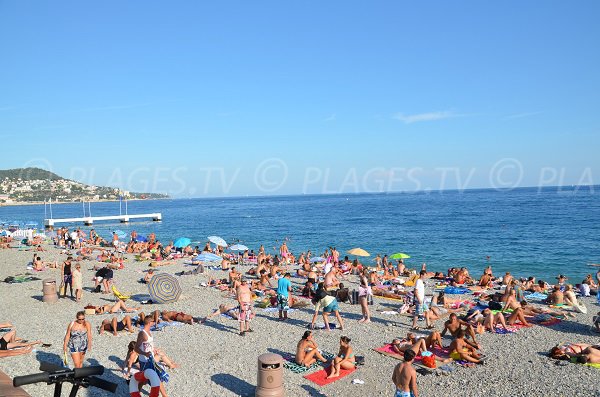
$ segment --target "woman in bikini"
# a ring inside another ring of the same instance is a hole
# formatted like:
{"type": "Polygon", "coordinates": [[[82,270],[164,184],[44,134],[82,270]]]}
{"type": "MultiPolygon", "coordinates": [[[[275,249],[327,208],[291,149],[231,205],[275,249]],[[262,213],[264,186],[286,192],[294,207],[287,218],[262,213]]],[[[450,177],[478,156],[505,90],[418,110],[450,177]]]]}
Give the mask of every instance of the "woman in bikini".
{"type": "MultiPolygon", "coordinates": [[[[41,341],[29,342],[23,342],[22,339],[16,336],[16,330],[13,329],[3,335],[0,339],[0,357],[5,357],[18,355],[25,354],[31,352],[32,346],[43,343],[41,341]]],[[[0,328],[12,328],[12,326],[9,322],[5,324],[0,324],[0,328]]]]}
{"type": "Polygon", "coordinates": [[[309,367],[313,364],[318,360],[322,362],[326,362],[326,360],[321,354],[315,341],[313,336],[312,331],[309,330],[304,332],[302,339],[298,342],[296,351],[295,362],[300,365],[307,367],[309,367]]]}
{"type": "Polygon", "coordinates": [[[354,355],[352,348],[350,345],[351,339],[346,336],[342,336],[340,339],[340,348],[337,356],[333,360],[331,366],[331,373],[327,377],[328,379],[331,378],[339,377],[341,369],[351,370],[355,368],[354,355]]]}
{"type": "Polygon", "coordinates": [[[600,345],[591,345],[583,343],[569,343],[567,344],[563,344],[553,347],[550,352],[550,356],[555,359],[560,359],[569,360],[574,357],[578,363],[600,364],[600,345]]]}
{"type": "Polygon", "coordinates": [[[76,316],[76,320],[70,323],[67,329],[64,340],[63,349],[66,356],[67,348],[69,349],[75,368],[82,368],[86,352],[91,349],[92,343],[91,324],[85,320],[85,311],[79,311],[76,316]]]}

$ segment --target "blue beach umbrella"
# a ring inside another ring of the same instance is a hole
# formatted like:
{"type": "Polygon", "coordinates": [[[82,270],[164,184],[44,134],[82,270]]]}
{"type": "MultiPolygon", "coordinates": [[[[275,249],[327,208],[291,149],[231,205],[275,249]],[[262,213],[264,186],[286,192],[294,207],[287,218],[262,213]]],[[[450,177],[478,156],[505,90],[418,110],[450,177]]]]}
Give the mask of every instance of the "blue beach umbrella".
{"type": "Polygon", "coordinates": [[[112,233],[115,233],[119,238],[123,238],[127,237],[127,235],[124,231],[120,230],[116,230],[112,233]]]}
{"type": "Polygon", "coordinates": [[[191,240],[189,238],[181,237],[175,240],[173,245],[177,248],[182,248],[186,247],[191,244],[191,240]]]}
{"type": "Polygon", "coordinates": [[[247,246],[240,244],[235,244],[229,247],[229,249],[233,251],[245,251],[249,249],[247,246]]]}
{"type": "Polygon", "coordinates": [[[195,257],[193,260],[199,262],[218,262],[222,260],[223,259],[219,256],[211,253],[202,253],[195,257]]]}

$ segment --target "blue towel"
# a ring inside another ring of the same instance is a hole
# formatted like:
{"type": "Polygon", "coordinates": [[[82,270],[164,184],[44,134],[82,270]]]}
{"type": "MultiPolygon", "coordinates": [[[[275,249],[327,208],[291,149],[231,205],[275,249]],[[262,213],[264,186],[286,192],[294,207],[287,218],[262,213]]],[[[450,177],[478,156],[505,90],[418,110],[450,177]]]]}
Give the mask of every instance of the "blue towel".
{"type": "Polygon", "coordinates": [[[472,292],[467,288],[449,286],[444,289],[445,294],[467,294],[472,292]]]}

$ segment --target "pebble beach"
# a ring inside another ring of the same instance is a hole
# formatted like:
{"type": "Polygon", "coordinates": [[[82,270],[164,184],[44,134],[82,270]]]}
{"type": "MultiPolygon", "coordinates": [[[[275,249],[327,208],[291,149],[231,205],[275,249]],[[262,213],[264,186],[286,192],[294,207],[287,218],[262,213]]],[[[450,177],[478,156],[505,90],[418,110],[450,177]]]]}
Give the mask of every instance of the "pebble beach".
{"type": "MultiPolygon", "coordinates": [[[[551,359],[546,355],[553,345],[565,342],[598,343],[598,335],[591,330],[592,318],[600,309],[594,297],[580,299],[588,308],[588,314],[577,313],[574,319],[564,320],[553,326],[536,326],[505,335],[486,333],[478,337],[487,360],[485,364],[469,368],[451,364],[451,372],[436,370],[427,375],[418,374],[419,395],[427,396],[600,396],[600,369],[551,359]]],[[[239,336],[237,320],[217,316],[203,324],[170,326],[154,333],[155,344],[166,352],[181,367],[171,371],[167,389],[169,396],[253,396],[256,384],[258,355],[268,352],[294,354],[296,345],[310,322],[313,312],[312,305],[289,313],[291,320],[284,322],[277,321],[277,314],[257,307],[252,326],[255,332],[239,336]]],[[[396,301],[375,297],[371,310],[372,324],[360,324],[360,306],[342,303],[339,308],[346,325],[346,330],[315,331],[315,339],[321,350],[337,354],[340,336],[347,335],[356,354],[365,356],[365,364],[348,376],[321,387],[286,369],[283,373],[286,396],[394,396],[395,387],[391,381],[392,371],[398,360],[378,353],[373,350],[397,337],[404,337],[411,327],[411,316],[383,313],[397,310],[400,304],[396,301]],[[353,384],[353,379],[360,379],[365,384],[353,384]]],[[[38,347],[30,354],[0,359],[0,369],[11,377],[38,372],[39,361],[61,362],[63,338],[68,324],[86,304],[98,305],[114,302],[112,295],[92,293],[95,261],[82,261],[84,294],[80,303],[67,298],[51,304],[42,302],[42,281],[34,281],[17,284],[0,283],[0,322],[10,322],[16,327],[18,336],[31,341],[39,339],[52,345],[48,348],[38,347]]],[[[232,305],[236,301],[225,291],[199,286],[211,277],[226,278],[226,271],[208,270],[205,274],[178,276],[183,292],[177,303],[165,305],[155,304],[143,305],[142,310],[147,313],[157,309],[181,311],[202,319],[222,303],[232,305]]],[[[123,331],[116,337],[109,333],[99,336],[96,329],[107,315],[88,315],[94,332],[92,349],[87,353],[85,365],[103,365],[106,369],[102,378],[119,384],[116,396],[129,396],[127,385],[120,374],[129,341],[135,340],[136,335],[123,331]]],[[[148,293],[147,286],[138,282],[148,268],[148,262],[135,262],[133,255],[127,254],[124,269],[115,271],[114,280],[120,291],[132,295],[135,300],[142,300],[148,293]]],[[[0,250],[0,280],[25,272],[34,252],[12,248],[0,250]]],[[[43,245],[47,251],[41,253],[42,260],[63,262],[67,255],[51,245],[43,245]]],[[[30,394],[37,397],[52,396],[53,387],[37,384],[23,387],[30,394]]],[[[190,260],[178,259],[175,264],[156,268],[157,272],[175,273],[193,268],[185,264],[190,260]]],[[[42,272],[29,272],[42,279],[60,279],[60,269],[48,269],[42,272]]],[[[77,394],[83,396],[106,396],[106,392],[91,388],[77,394]]],[[[357,288],[357,276],[350,276],[342,282],[351,288],[357,288]]],[[[433,293],[433,283],[431,279],[425,284],[429,294],[433,293]]],[[[292,277],[293,285],[302,285],[304,280],[292,277]]],[[[444,318],[436,322],[436,329],[442,331],[444,318]]],[[[139,306],[139,302],[128,300],[127,306],[139,306]]],[[[447,334],[443,345],[448,346],[451,340],[447,334]]]]}

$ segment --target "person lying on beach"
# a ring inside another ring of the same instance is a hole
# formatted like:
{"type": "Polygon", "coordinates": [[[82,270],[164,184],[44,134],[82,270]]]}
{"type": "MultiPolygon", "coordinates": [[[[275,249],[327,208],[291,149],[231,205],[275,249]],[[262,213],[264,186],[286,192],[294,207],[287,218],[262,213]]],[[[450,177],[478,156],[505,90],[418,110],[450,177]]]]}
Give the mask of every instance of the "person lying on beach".
{"type": "Polygon", "coordinates": [[[567,343],[569,344],[558,345],[552,348],[550,352],[550,356],[555,359],[571,360],[571,358],[575,358],[578,363],[587,364],[585,363],[594,364],[600,364],[600,345],[591,345],[583,343],[567,343]]]}
{"type": "Polygon", "coordinates": [[[535,316],[541,314],[546,314],[550,315],[554,317],[572,318],[577,317],[572,312],[557,309],[553,309],[542,307],[536,307],[532,305],[529,305],[527,301],[524,300],[520,302],[523,311],[525,316],[535,316]]]}
{"type": "Polygon", "coordinates": [[[194,320],[193,316],[190,315],[183,312],[169,311],[162,311],[161,316],[162,320],[171,322],[172,321],[181,322],[187,324],[192,325],[194,324],[194,320]]]}
{"type": "Polygon", "coordinates": [[[219,307],[206,317],[204,319],[200,320],[200,323],[204,323],[209,319],[217,315],[225,314],[226,315],[231,317],[235,320],[238,320],[238,316],[239,312],[238,306],[232,305],[230,305],[220,304],[219,307]]]}
{"type": "Polygon", "coordinates": [[[326,362],[326,359],[324,358],[319,350],[317,343],[314,341],[314,337],[312,331],[308,330],[304,332],[301,340],[297,344],[295,359],[295,362],[300,365],[307,367],[309,367],[313,364],[318,360],[322,362],[326,362]]]}
{"type": "MultiPolygon", "coordinates": [[[[0,339],[0,357],[6,357],[19,355],[29,353],[35,345],[42,344],[42,341],[27,342],[23,342],[23,339],[16,336],[16,330],[12,329],[3,335],[0,339]]],[[[12,328],[12,326],[9,322],[4,324],[0,324],[0,328],[12,328]]]]}
{"type": "Polygon", "coordinates": [[[495,332],[496,325],[501,325],[506,332],[507,329],[506,324],[506,320],[502,312],[496,313],[494,314],[489,308],[485,308],[483,311],[475,310],[471,311],[469,315],[465,318],[468,320],[472,320],[477,329],[477,333],[482,333],[486,330],[491,332],[495,332]]]}
{"type": "Polygon", "coordinates": [[[342,368],[348,370],[355,369],[354,354],[352,348],[350,345],[351,339],[345,335],[340,338],[340,346],[339,351],[336,357],[332,360],[331,367],[331,371],[327,378],[328,379],[338,377],[340,376],[340,372],[342,368]]]}
{"type": "MultiPolygon", "coordinates": [[[[123,301],[119,299],[116,303],[112,304],[106,304],[101,306],[95,307],[96,314],[112,313],[123,312],[129,313],[134,312],[141,309],[138,307],[132,308],[128,308],[123,301]]],[[[88,307],[93,307],[93,306],[88,304],[88,307]]]]}
{"type": "Polygon", "coordinates": [[[451,343],[449,348],[450,352],[450,358],[456,360],[460,360],[467,361],[473,363],[479,364],[483,363],[481,357],[477,351],[478,348],[475,347],[465,339],[465,334],[463,330],[459,329],[456,334],[454,339],[451,343]]]}
{"type": "Polygon", "coordinates": [[[465,332],[462,327],[465,327],[466,333],[471,337],[472,341],[466,340],[464,341],[475,349],[479,349],[480,347],[476,340],[476,338],[473,326],[465,321],[459,319],[455,313],[451,313],[448,320],[444,323],[444,328],[441,334],[442,338],[448,331],[455,339],[459,335],[459,331],[461,331],[464,337],[465,332]]]}
{"type": "Polygon", "coordinates": [[[119,331],[122,331],[126,329],[130,333],[136,333],[132,325],[132,321],[130,316],[126,315],[123,319],[119,321],[116,316],[111,319],[104,319],[101,324],[99,328],[99,334],[102,335],[105,331],[112,332],[114,336],[117,336],[119,331]]]}
{"type": "Polygon", "coordinates": [[[154,323],[158,324],[162,321],[161,316],[161,312],[157,310],[156,310],[147,315],[143,312],[139,312],[137,321],[134,321],[134,324],[138,326],[143,326],[146,317],[148,317],[148,316],[152,318],[154,323]]]}

